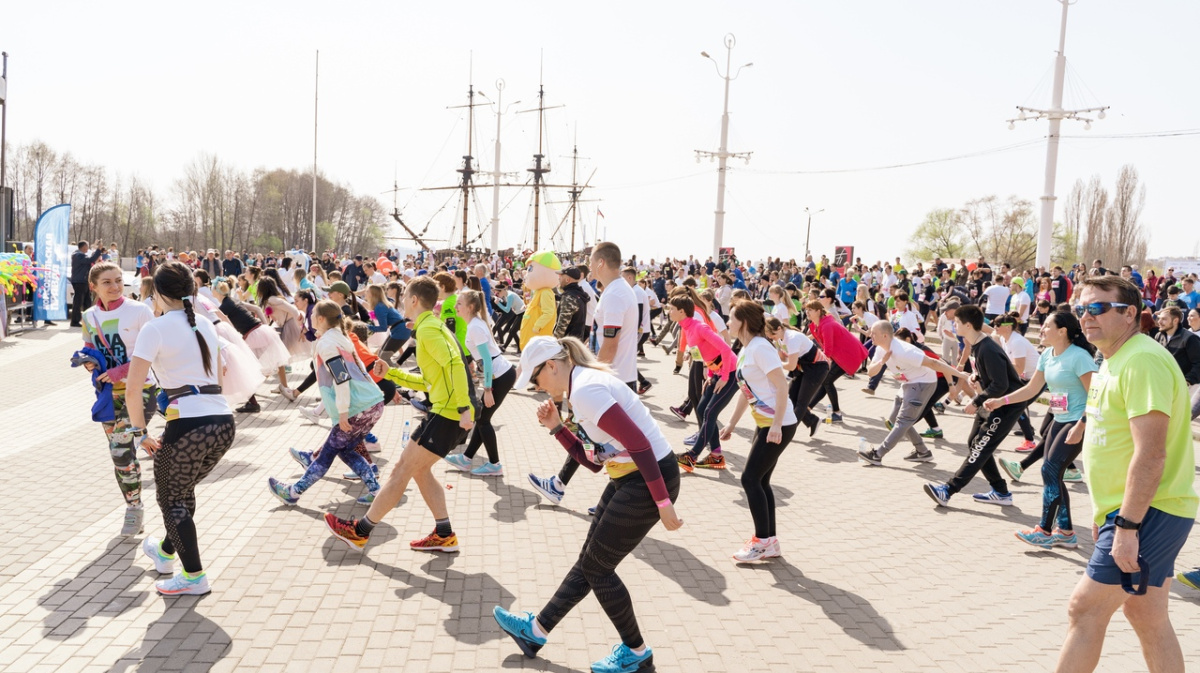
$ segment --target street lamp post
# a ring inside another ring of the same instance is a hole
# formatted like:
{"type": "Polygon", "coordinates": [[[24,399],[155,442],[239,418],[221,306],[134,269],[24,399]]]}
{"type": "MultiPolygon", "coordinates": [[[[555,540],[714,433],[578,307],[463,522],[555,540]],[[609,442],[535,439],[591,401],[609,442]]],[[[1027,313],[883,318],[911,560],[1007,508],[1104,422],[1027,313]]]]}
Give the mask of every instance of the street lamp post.
{"type": "Polygon", "coordinates": [[[812,211],[807,207],[805,207],[805,211],[808,215],[808,221],[806,233],[805,254],[806,258],[811,254],[809,245],[810,241],[812,216],[824,212],[824,208],[817,211],[812,211]]]}
{"type": "Polygon", "coordinates": [[[730,82],[736,79],[742,68],[752,66],[754,63],[747,63],[739,67],[738,71],[731,73],[731,60],[732,50],[736,43],[735,36],[731,33],[725,36],[724,42],[727,49],[727,60],[725,74],[721,73],[718,63],[706,52],[701,52],[702,57],[712,60],[718,74],[724,81],[724,102],[721,129],[720,147],[716,152],[696,150],[696,157],[698,164],[702,156],[719,161],[718,174],[717,199],[715,214],[713,259],[718,261],[723,237],[725,184],[728,158],[743,158],[747,164],[753,152],[734,153],[728,152],[729,100],[730,82]]]}

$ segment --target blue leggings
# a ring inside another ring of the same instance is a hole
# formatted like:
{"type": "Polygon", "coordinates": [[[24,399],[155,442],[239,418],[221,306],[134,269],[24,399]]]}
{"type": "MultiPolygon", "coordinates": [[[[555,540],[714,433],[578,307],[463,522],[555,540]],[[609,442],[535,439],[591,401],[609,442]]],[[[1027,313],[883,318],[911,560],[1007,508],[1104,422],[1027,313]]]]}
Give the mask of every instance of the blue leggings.
{"type": "Polygon", "coordinates": [[[1041,472],[1044,485],[1043,494],[1043,511],[1040,525],[1044,531],[1051,531],[1052,524],[1065,531],[1072,531],[1073,527],[1069,505],[1069,493],[1062,478],[1068,465],[1081,454],[1082,444],[1067,444],[1066,440],[1074,422],[1065,423],[1053,421],[1046,430],[1043,441],[1046,446],[1046,454],[1041,472]]]}
{"type": "Polygon", "coordinates": [[[380,487],[371,466],[356,450],[382,415],[385,402],[380,402],[347,420],[352,428],[350,432],[343,431],[335,419],[328,437],[301,478],[292,486],[296,495],[301,494],[322,478],[330,468],[334,459],[338,457],[360,477],[370,492],[377,492],[380,487]]]}
{"type": "Polygon", "coordinates": [[[696,406],[696,414],[700,421],[699,436],[695,445],[689,452],[693,458],[698,457],[706,446],[714,453],[721,452],[718,423],[718,416],[733,398],[738,390],[738,386],[732,379],[732,374],[731,379],[727,381],[720,391],[715,390],[718,378],[714,377],[709,379],[703,387],[699,402],[696,406]]]}

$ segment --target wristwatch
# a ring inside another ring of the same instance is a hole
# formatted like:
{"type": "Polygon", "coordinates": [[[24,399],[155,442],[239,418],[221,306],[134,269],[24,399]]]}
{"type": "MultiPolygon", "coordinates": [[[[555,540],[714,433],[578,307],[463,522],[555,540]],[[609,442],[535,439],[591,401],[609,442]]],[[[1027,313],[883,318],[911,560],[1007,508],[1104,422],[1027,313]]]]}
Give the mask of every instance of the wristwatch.
{"type": "Polygon", "coordinates": [[[1140,529],[1143,523],[1139,522],[1133,522],[1118,514],[1114,519],[1114,524],[1118,527],[1123,529],[1136,531],[1140,529]]]}
{"type": "Polygon", "coordinates": [[[471,406],[463,406],[457,408],[457,413],[461,414],[465,413],[471,410],[471,406]]]}

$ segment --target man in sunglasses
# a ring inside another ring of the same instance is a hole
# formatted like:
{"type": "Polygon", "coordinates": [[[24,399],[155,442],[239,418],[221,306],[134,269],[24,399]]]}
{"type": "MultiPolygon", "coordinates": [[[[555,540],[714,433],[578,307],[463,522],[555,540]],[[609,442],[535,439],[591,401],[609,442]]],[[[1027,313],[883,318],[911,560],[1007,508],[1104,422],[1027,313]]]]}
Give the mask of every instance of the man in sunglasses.
{"type": "Polygon", "coordinates": [[[1131,282],[1113,275],[1084,278],[1079,305],[1074,307],[1086,336],[1106,358],[1099,371],[1093,375],[1088,396],[1083,454],[1094,514],[1093,537],[1096,543],[1085,576],[1078,582],[1068,606],[1069,631],[1059,658],[1057,671],[1089,671],[1097,667],[1109,619],[1120,607],[1138,634],[1149,671],[1184,671],[1184,658],[1168,617],[1168,598],[1174,563],[1195,521],[1199,500],[1193,486],[1195,464],[1190,423],[1190,401],[1184,376],[1168,351],[1140,332],[1140,292],[1131,282]],[[1145,593],[1132,595],[1122,585],[1122,574],[1129,583],[1143,586],[1145,593]]]}

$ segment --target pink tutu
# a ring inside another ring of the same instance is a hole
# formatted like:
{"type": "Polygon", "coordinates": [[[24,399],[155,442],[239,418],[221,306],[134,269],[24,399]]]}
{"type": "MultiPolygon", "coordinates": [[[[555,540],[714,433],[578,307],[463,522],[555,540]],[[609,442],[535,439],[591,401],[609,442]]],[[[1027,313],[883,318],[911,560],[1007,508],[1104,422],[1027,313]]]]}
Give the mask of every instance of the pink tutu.
{"type": "Polygon", "coordinates": [[[281,328],[280,337],[291,356],[290,362],[302,362],[313,358],[313,344],[305,339],[301,331],[298,320],[290,318],[281,328]]]}
{"type": "Polygon", "coordinates": [[[222,392],[231,406],[236,407],[242,405],[254,394],[265,378],[253,353],[236,332],[230,327],[236,340],[232,342],[223,336],[219,340],[222,356],[223,373],[222,384],[222,392]]]}
{"type": "Polygon", "coordinates": [[[257,359],[263,373],[268,375],[276,373],[277,369],[288,365],[291,360],[291,355],[274,329],[264,324],[253,330],[245,336],[245,341],[257,359]]]}

